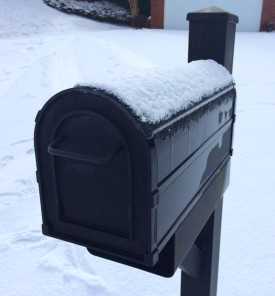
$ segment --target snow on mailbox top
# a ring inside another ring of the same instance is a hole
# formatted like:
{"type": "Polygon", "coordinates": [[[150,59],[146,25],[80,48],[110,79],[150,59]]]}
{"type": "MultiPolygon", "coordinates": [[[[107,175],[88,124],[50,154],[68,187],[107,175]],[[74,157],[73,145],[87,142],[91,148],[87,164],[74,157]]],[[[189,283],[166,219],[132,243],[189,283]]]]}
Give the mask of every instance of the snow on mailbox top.
{"type": "Polygon", "coordinates": [[[125,104],[139,117],[142,122],[146,122],[152,124],[168,119],[175,114],[180,111],[186,110],[202,100],[214,94],[220,90],[228,86],[233,84],[233,79],[230,73],[222,66],[212,60],[198,60],[176,68],[170,69],[166,69],[153,66],[149,67],[124,67],[122,71],[117,71],[120,67],[114,71],[109,70],[111,74],[104,77],[100,76],[95,78],[91,81],[78,83],[78,85],[95,87],[113,95],[119,100],[125,104]]]}

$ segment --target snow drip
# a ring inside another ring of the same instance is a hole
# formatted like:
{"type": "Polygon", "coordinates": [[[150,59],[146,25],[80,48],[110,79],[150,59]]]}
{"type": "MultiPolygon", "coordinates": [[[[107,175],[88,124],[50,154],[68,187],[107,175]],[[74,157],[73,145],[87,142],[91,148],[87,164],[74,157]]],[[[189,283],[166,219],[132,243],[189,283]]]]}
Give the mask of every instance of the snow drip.
{"type": "Polygon", "coordinates": [[[46,4],[52,7],[68,13],[71,13],[92,18],[97,20],[104,21],[109,21],[115,23],[124,23],[129,24],[131,17],[130,10],[110,0],[88,0],[90,1],[84,0],[43,0],[46,4]]]}
{"type": "Polygon", "coordinates": [[[234,83],[232,76],[224,67],[212,60],[198,60],[174,69],[167,69],[155,67],[144,67],[124,68],[123,71],[110,71],[109,75],[105,76],[93,77],[93,81],[79,81],[78,86],[88,86],[100,89],[115,96],[119,100],[126,105],[139,117],[141,121],[154,124],[167,119],[179,112],[187,109],[219,91],[234,83]]]}

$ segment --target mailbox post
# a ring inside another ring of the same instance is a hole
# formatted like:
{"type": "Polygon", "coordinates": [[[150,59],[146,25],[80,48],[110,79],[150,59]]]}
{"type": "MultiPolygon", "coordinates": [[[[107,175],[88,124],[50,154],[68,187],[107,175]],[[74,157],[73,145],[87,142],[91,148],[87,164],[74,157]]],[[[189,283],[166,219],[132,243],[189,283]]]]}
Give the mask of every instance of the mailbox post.
{"type": "MultiPolygon", "coordinates": [[[[219,258],[221,227],[222,218],[223,196],[221,196],[214,211],[196,240],[192,248],[182,264],[181,291],[181,296],[216,296],[217,292],[219,258]]],[[[214,7],[187,14],[187,20],[190,22],[189,27],[189,45],[188,62],[201,59],[212,59],[225,66],[232,74],[233,67],[234,49],[235,41],[236,25],[238,22],[238,17],[234,15],[215,7],[214,7]]]]}

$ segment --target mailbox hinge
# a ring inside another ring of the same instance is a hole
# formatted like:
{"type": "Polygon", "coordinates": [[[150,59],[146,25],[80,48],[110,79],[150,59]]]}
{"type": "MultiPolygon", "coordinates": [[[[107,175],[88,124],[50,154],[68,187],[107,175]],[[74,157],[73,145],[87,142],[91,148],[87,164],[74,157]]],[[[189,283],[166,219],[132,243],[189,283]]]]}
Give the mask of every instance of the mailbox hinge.
{"type": "Polygon", "coordinates": [[[151,213],[152,237],[152,242],[154,246],[156,246],[157,240],[157,234],[158,230],[157,228],[158,224],[157,223],[158,216],[157,212],[158,213],[159,195],[159,193],[157,189],[153,194],[152,192],[151,205],[151,213]]]}
{"type": "Polygon", "coordinates": [[[152,194],[152,203],[151,208],[154,208],[158,206],[159,202],[159,193],[157,189],[155,192],[155,193],[152,194]]]}

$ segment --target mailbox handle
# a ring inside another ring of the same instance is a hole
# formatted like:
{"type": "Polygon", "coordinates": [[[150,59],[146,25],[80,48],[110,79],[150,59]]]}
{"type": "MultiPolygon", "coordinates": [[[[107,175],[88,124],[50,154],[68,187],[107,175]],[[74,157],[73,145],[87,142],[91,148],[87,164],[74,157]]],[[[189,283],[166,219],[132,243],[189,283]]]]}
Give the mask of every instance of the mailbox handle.
{"type": "Polygon", "coordinates": [[[56,156],[70,159],[80,161],[87,162],[97,166],[104,166],[109,164],[114,158],[123,148],[121,145],[119,146],[109,155],[105,157],[101,157],[88,155],[84,155],[76,152],[68,151],[64,150],[63,148],[59,148],[56,146],[59,141],[60,140],[56,140],[49,144],[48,149],[48,153],[53,156],[56,156]]]}

